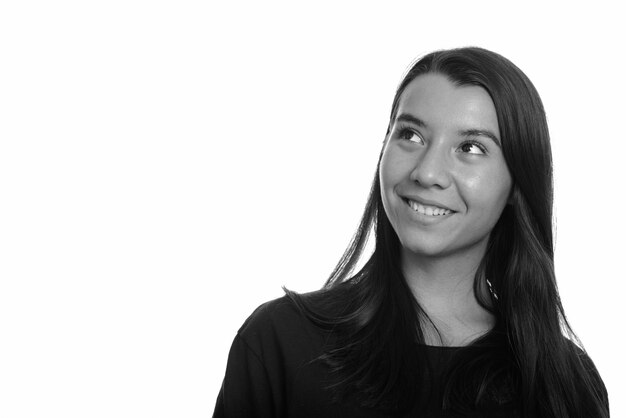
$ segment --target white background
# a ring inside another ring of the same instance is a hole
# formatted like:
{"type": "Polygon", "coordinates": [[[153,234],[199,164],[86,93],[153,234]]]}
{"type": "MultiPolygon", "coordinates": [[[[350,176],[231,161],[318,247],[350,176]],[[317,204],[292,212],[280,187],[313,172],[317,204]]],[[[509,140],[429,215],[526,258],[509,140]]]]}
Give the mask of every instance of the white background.
{"type": "Polygon", "coordinates": [[[511,59],[533,80],[546,106],[552,136],[556,177],[557,273],[565,310],[608,386],[614,417],[626,416],[624,397],[623,268],[625,225],[622,199],[625,163],[623,14],[610,2],[594,1],[593,6],[495,2],[323,2],[209,2],[127,0],[123,1],[6,1],[0,9],[0,417],[210,417],[224,372],[229,346],[239,326],[258,304],[282,295],[281,284],[298,291],[319,289],[338,260],[359,221],[373,176],[396,86],[408,65],[418,56],[439,48],[474,45],[494,50],[511,59]]]}

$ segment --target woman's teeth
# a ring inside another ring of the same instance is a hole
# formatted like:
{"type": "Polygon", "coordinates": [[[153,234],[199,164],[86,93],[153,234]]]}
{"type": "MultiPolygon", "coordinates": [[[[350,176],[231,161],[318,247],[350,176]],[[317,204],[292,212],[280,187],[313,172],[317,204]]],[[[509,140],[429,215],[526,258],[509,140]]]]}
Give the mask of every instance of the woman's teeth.
{"type": "Polygon", "coordinates": [[[409,205],[415,212],[429,216],[440,216],[449,214],[453,211],[446,209],[441,208],[434,206],[427,206],[423,205],[411,200],[407,200],[409,205]]]}

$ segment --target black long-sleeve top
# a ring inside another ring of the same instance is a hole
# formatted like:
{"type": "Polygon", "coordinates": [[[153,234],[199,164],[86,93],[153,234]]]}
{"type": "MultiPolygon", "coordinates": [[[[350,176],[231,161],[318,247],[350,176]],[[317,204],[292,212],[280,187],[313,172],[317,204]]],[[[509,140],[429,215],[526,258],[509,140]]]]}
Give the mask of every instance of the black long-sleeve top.
{"type": "MultiPolygon", "coordinates": [[[[353,403],[334,401],[332,391],[327,388],[331,382],[328,366],[318,359],[332,335],[311,323],[286,296],[262,305],[247,319],[236,335],[230,351],[224,380],[216,402],[213,418],[266,417],[328,418],[335,417],[347,418],[352,417],[376,418],[392,416],[385,412],[363,408],[353,403]]],[[[464,347],[425,347],[429,360],[435,367],[435,372],[428,388],[428,396],[422,396],[411,413],[404,416],[436,418],[477,417],[484,418],[512,418],[521,416],[518,402],[515,398],[487,405],[482,409],[461,413],[442,409],[443,368],[455,351],[464,347]]]]}

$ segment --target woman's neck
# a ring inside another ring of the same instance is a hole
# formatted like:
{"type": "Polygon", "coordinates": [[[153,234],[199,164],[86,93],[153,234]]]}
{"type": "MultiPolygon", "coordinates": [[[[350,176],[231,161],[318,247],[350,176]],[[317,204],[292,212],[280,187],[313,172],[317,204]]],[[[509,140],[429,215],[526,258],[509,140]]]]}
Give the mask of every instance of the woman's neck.
{"type": "Polygon", "coordinates": [[[492,314],[482,307],[476,299],[473,288],[475,274],[482,258],[481,254],[460,254],[443,258],[430,258],[418,257],[409,252],[402,252],[402,266],[404,275],[414,296],[433,324],[426,320],[422,325],[427,345],[464,346],[489,331],[493,327],[495,320],[492,314]]]}

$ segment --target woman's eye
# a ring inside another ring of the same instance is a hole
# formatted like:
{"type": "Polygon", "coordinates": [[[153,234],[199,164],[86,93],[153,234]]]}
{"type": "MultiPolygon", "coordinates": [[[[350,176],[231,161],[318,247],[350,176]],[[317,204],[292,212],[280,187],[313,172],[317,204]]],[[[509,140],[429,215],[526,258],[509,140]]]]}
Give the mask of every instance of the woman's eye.
{"type": "Polygon", "coordinates": [[[423,143],[423,139],[415,132],[411,130],[407,129],[403,129],[398,135],[400,139],[407,140],[413,142],[419,143],[423,143]]]}
{"type": "Polygon", "coordinates": [[[459,148],[461,152],[472,154],[484,154],[486,153],[483,147],[480,145],[476,143],[471,142],[467,142],[463,144],[459,147],[459,148]]]}

